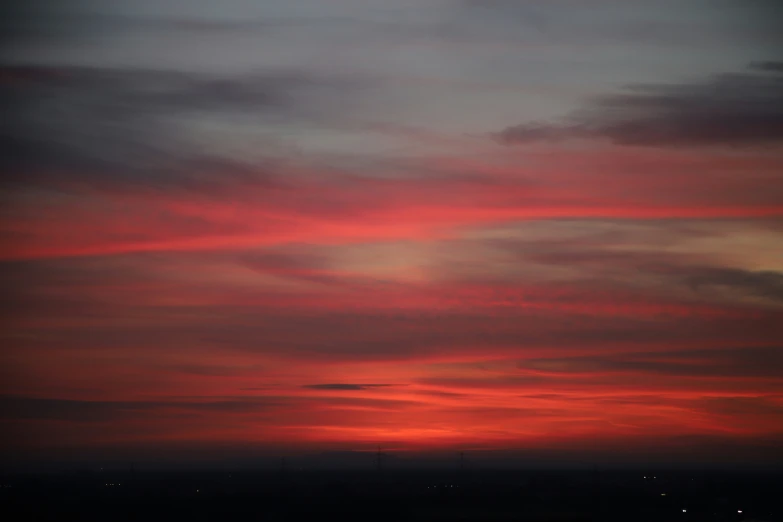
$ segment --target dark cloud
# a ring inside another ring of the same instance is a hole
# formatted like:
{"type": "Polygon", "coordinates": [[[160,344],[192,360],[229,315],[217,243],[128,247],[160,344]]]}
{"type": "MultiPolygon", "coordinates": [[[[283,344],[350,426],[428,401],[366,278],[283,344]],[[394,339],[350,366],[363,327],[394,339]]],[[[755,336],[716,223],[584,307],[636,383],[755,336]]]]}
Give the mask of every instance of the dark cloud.
{"type": "MultiPolygon", "coordinates": [[[[478,345],[510,356],[544,348],[576,353],[620,345],[671,343],[725,343],[748,344],[765,342],[783,335],[780,314],[755,308],[752,314],[711,315],[688,311],[688,302],[683,313],[669,315],[646,309],[639,315],[626,315],[621,310],[628,306],[629,294],[613,293],[610,288],[582,285],[566,293],[554,291],[541,297],[543,309],[532,307],[509,308],[501,315],[494,309],[445,312],[425,310],[325,311],[316,305],[286,310],[278,304],[217,304],[192,307],[134,304],[132,300],[139,290],[132,286],[110,300],[73,290],[62,297],[51,291],[23,300],[11,297],[4,319],[10,349],[35,353],[36,349],[78,347],[82,350],[142,350],[153,355],[159,346],[185,346],[223,349],[242,353],[271,354],[291,360],[302,358],[313,361],[374,361],[438,359],[442,357],[481,356],[478,345]],[[9,337],[11,332],[34,333],[39,329],[50,332],[46,335],[9,337]],[[616,309],[602,310],[602,301],[611,302],[616,309]],[[125,317],[139,317],[133,325],[121,319],[125,317]],[[569,309],[568,303],[584,304],[576,309],[569,309]],[[76,326],[68,328],[58,326],[70,322],[76,326]],[[183,317],[193,317],[185,324],[179,319],[183,317]]],[[[183,297],[185,289],[150,286],[149,290],[159,298],[171,295],[183,297]]],[[[502,290],[512,296],[532,293],[530,287],[511,288],[507,286],[502,290]]],[[[648,301],[647,294],[637,293],[629,296],[648,301]]],[[[236,302],[247,296],[232,294],[236,302]]]]}
{"type": "Polygon", "coordinates": [[[335,383],[330,384],[312,384],[303,386],[303,388],[322,390],[329,390],[348,391],[363,390],[381,387],[386,387],[395,386],[392,384],[355,384],[335,383]]]}
{"type": "MultiPolygon", "coordinates": [[[[215,118],[254,117],[258,124],[271,126],[283,122],[328,120],[339,115],[349,100],[356,99],[357,82],[353,80],[310,76],[291,70],[274,70],[230,76],[138,69],[4,67],[0,72],[0,103],[4,116],[0,124],[0,165],[6,182],[30,183],[43,178],[47,183],[96,184],[106,182],[160,186],[192,186],[209,190],[224,185],[235,178],[268,180],[269,166],[254,160],[251,167],[216,144],[226,137],[218,134],[212,144],[184,129],[199,129],[208,134],[208,126],[193,125],[200,122],[211,123],[215,118]]],[[[260,134],[257,148],[275,150],[276,141],[260,134]]]]}
{"type": "Polygon", "coordinates": [[[754,62],[751,64],[751,68],[763,71],[783,72],[783,62],[779,61],[762,61],[758,62],[754,62]]]}
{"type": "Polygon", "coordinates": [[[707,397],[697,401],[697,405],[712,413],[723,415],[744,417],[747,416],[770,416],[774,418],[783,418],[783,402],[780,396],[758,397],[707,397]]]}
{"type": "Polygon", "coordinates": [[[779,347],[760,348],[750,347],[744,348],[719,350],[715,349],[636,353],[629,353],[606,356],[570,357],[543,359],[532,359],[520,363],[520,368],[538,370],[556,373],[579,374],[629,373],[681,377],[764,377],[775,378],[783,374],[783,353],[779,347]]]}
{"type": "Polygon", "coordinates": [[[148,416],[158,414],[171,414],[177,412],[194,414],[208,412],[250,413],[263,411],[273,408],[290,405],[290,399],[283,397],[259,397],[223,400],[199,401],[96,401],[27,397],[23,396],[3,395],[0,399],[0,417],[13,420],[36,419],[66,420],[84,422],[97,422],[117,420],[140,416],[148,416]]]}
{"type": "Polygon", "coordinates": [[[5,2],[0,2],[0,51],[25,44],[56,43],[80,38],[80,33],[84,32],[85,26],[73,17],[73,7],[84,4],[83,0],[70,0],[66,2],[43,0],[32,2],[10,0],[5,2]]]}
{"type": "MultiPolygon", "coordinates": [[[[110,422],[144,418],[148,419],[197,417],[215,414],[249,414],[258,415],[271,412],[289,413],[295,411],[304,416],[311,415],[314,407],[327,403],[333,407],[350,409],[357,406],[382,410],[394,409],[416,403],[408,400],[338,397],[249,396],[204,398],[200,397],[154,401],[117,401],[77,400],[9,395],[0,395],[0,421],[17,422],[29,420],[54,420],[74,422],[110,422]]],[[[381,384],[341,385],[337,384],[305,386],[314,389],[343,391],[360,390],[394,385],[381,384]]]]}
{"type": "Polygon", "coordinates": [[[507,128],[494,136],[501,143],[510,145],[544,141],[555,141],[569,139],[607,139],[619,145],[674,147],[725,145],[741,146],[770,144],[783,140],[783,76],[778,62],[764,62],[745,72],[718,75],[706,81],[691,84],[645,85],[630,86],[626,92],[600,97],[584,110],[574,113],[565,123],[527,123],[507,128]]]}
{"type": "Polygon", "coordinates": [[[543,11],[542,7],[531,3],[512,0],[464,0],[463,6],[473,18],[474,22],[480,23],[484,20],[497,23],[502,22],[514,24],[521,24],[530,28],[541,30],[548,28],[553,22],[551,13],[543,11]]]}
{"type": "Polygon", "coordinates": [[[730,287],[748,294],[766,298],[783,303],[783,273],[770,271],[753,271],[729,268],[711,267],[701,269],[687,277],[688,282],[697,290],[707,287],[730,287]]]}
{"type": "MultiPolygon", "coordinates": [[[[622,236],[606,235],[584,243],[572,240],[539,240],[533,243],[517,241],[502,241],[494,243],[513,256],[528,262],[572,267],[592,277],[608,277],[615,280],[619,277],[643,274],[666,278],[669,287],[687,286],[700,293],[704,293],[721,288],[729,289],[738,294],[760,297],[783,304],[783,273],[772,271],[756,271],[739,268],[706,265],[704,260],[693,254],[664,253],[645,250],[626,250],[618,249],[623,240],[622,236]]],[[[670,230],[672,236],[679,232],[670,230]]]]}
{"type": "Polygon", "coordinates": [[[0,401],[0,415],[5,419],[47,419],[85,421],[102,421],[120,418],[132,413],[149,410],[150,406],[141,403],[127,402],[106,402],[24,397],[8,396],[1,396],[0,401]]]}
{"type": "Polygon", "coordinates": [[[178,364],[174,365],[161,365],[160,368],[164,370],[169,370],[176,373],[179,373],[209,377],[225,377],[246,375],[261,371],[264,371],[262,367],[258,365],[228,366],[200,364],[178,364]]]}
{"type": "MultiPolygon", "coordinates": [[[[717,38],[705,25],[686,12],[676,17],[650,17],[642,0],[618,2],[612,0],[599,0],[587,4],[569,1],[531,2],[516,0],[454,0],[452,14],[454,22],[450,34],[468,41],[501,40],[505,43],[543,42],[583,49],[598,45],[651,45],[664,48],[695,46],[700,46],[717,38]]],[[[587,62],[582,60],[577,66],[584,66],[587,62]]]]}

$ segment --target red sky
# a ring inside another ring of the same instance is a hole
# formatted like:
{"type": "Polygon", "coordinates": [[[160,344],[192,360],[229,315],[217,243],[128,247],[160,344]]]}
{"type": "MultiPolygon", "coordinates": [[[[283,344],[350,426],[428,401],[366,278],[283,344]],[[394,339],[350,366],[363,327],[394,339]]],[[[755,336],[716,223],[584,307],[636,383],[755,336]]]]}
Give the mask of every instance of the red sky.
{"type": "MultiPolygon", "coordinates": [[[[623,80],[603,85],[598,64],[584,86],[578,72],[557,81],[566,98],[541,108],[518,109],[545,91],[476,72],[458,81],[432,70],[425,82],[414,63],[384,63],[399,84],[384,84],[366,70],[279,69],[267,64],[251,74],[128,66],[60,63],[26,54],[29,68],[6,65],[0,92],[12,109],[2,131],[0,254],[2,295],[1,418],[5,458],[144,457],[184,448],[192,458],[387,448],[402,453],[485,450],[599,458],[663,454],[690,459],[758,462],[783,456],[783,173],[780,62],[748,61],[707,74],[667,76],[656,82],[634,83],[643,73],[617,65],[608,72],[623,80]],[[453,112],[424,126],[413,109],[454,96],[453,112]],[[509,103],[507,111],[488,117],[478,106],[509,103]]],[[[553,46],[541,54],[565,69],[553,46]]],[[[533,53],[523,63],[538,71],[533,53]]]]}

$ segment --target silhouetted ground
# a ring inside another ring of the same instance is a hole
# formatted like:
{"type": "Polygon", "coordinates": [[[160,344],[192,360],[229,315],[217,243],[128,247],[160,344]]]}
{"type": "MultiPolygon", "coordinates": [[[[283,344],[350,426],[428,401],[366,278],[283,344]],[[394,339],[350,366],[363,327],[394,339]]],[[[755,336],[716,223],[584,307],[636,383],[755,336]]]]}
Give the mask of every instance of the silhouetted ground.
{"type": "Polygon", "coordinates": [[[783,521],[783,507],[779,501],[783,488],[782,475],[769,473],[670,472],[506,471],[383,471],[357,472],[344,471],[155,473],[151,472],[92,472],[7,476],[2,479],[0,498],[2,520],[41,520],[196,521],[213,520],[270,521],[307,520],[454,521],[662,521],[783,521]]]}

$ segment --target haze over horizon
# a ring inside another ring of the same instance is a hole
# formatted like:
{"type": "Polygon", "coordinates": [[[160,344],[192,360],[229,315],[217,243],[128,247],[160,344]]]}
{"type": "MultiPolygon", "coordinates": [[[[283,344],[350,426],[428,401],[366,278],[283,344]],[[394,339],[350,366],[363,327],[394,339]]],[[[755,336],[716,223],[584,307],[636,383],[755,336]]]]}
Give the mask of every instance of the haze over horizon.
{"type": "Polygon", "coordinates": [[[515,462],[646,462],[775,465],[783,463],[783,14],[775,2],[763,0],[549,0],[266,0],[262,1],[52,0],[2,5],[0,57],[0,283],[1,293],[0,418],[3,462],[104,461],[240,462],[244,458],[383,450],[403,456],[484,452],[515,462]]]}

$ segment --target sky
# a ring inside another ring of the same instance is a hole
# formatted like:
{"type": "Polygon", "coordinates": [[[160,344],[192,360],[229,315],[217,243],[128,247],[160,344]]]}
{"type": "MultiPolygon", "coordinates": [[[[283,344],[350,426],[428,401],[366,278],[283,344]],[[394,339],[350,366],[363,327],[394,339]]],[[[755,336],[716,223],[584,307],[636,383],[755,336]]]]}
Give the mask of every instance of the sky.
{"type": "Polygon", "coordinates": [[[0,311],[0,428],[3,462],[80,459],[226,461],[262,455],[345,454],[383,449],[397,456],[465,452],[507,459],[628,462],[643,458],[681,463],[783,463],[783,36],[779,7],[767,0],[329,0],[135,0],[4,2],[0,16],[0,311]]]}

